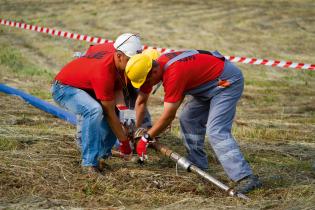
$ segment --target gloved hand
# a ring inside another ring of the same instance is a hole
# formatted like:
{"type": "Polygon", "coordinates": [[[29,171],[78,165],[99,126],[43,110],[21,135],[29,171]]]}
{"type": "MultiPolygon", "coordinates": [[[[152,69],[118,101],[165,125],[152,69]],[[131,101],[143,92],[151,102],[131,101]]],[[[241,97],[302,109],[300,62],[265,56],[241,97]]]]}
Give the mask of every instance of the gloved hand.
{"type": "Polygon", "coordinates": [[[138,155],[140,160],[140,161],[144,162],[143,161],[148,158],[147,157],[146,153],[149,142],[146,138],[142,136],[140,140],[138,141],[136,149],[138,155]]]}
{"type": "Polygon", "coordinates": [[[146,130],[148,129],[144,128],[141,127],[137,129],[134,133],[133,138],[136,139],[140,138],[148,131],[146,130]]]}
{"type": "Polygon", "coordinates": [[[120,145],[119,148],[120,152],[124,155],[128,155],[131,154],[132,150],[130,146],[129,140],[124,140],[126,141],[120,141],[120,145]]]}
{"type": "Polygon", "coordinates": [[[117,106],[117,107],[119,111],[119,118],[121,123],[125,126],[129,127],[135,125],[136,117],[135,111],[130,109],[126,106],[117,106]]]}

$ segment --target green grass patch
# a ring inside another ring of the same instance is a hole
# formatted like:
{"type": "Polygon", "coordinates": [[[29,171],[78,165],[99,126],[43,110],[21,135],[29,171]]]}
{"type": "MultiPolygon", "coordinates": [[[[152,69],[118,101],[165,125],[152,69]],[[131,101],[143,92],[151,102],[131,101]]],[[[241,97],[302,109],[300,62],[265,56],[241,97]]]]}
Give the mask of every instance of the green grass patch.
{"type": "Polygon", "coordinates": [[[267,140],[272,141],[293,140],[305,141],[312,142],[313,138],[313,136],[311,136],[311,133],[305,132],[303,130],[283,129],[268,127],[265,126],[261,127],[245,127],[247,126],[238,127],[234,126],[233,128],[233,132],[237,138],[242,139],[259,139],[267,141],[267,140]]]}
{"type": "Polygon", "coordinates": [[[4,45],[1,46],[0,55],[0,65],[3,65],[7,67],[14,73],[19,75],[28,76],[42,76],[50,78],[52,78],[54,74],[47,70],[37,66],[32,63],[28,60],[27,55],[23,55],[18,49],[8,46],[4,45]]]}
{"type": "Polygon", "coordinates": [[[288,86],[289,84],[289,82],[274,80],[264,80],[262,79],[264,78],[260,78],[263,80],[249,80],[245,80],[245,85],[247,86],[262,87],[266,88],[270,87],[274,88],[277,87],[281,87],[288,86]]]}
{"type": "Polygon", "coordinates": [[[2,151],[15,150],[19,148],[20,144],[17,140],[13,139],[3,138],[5,137],[0,137],[0,151],[2,151]]]}
{"type": "Polygon", "coordinates": [[[30,94],[40,98],[44,100],[47,99],[51,99],[52,95],[51,97],[51,93],[45,90],[33,89],[34,90],[30,91],[30,94]]]}

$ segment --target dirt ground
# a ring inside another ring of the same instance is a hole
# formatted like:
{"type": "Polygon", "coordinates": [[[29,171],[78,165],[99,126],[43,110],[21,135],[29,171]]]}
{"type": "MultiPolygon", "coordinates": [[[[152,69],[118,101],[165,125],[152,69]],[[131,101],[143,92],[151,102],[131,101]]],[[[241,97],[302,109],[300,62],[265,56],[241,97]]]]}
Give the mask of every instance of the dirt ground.
{"type": "MultiPolygon", "coordinates": [[[[314,209],[315,197],[315,78],[314,72],[241,64],[237,64],[243,71],[245,78],[245,90],[238,106],[233,132],[246,158],[263,182],[263,188],[249,194],[251,200],[247,202],[226,196],[225,193],[193,174],[180,170],[176,171],[176,164],[152,150],[149,151],[149,162],[143,166],[113,157],[109,162],[110,167],[103,178],[90,179],[80,173],[80,153],[74,141],[75,128],[69,124],[29,105],[18,98],[0,93],[0,209],[265,209],[314,209]]],[[[310,0],[272,1],[251,1],[247,0],[229,1],[188,1],[110,0],[80,1],[2,0],[0,4],[1,18],[19,21],[84,34],[112,39],[124,32],[140,33],[144,44],[177,49],[188,48],[218,50],[225,55],[231,55],[295,61],[305,63],[315,63],[315,2],[310,0]]],[[[71,60],[74,51],[83,51],[88,47],[89,43],[59,38],[23,30],[0,26],[0,82],[15,87],[52,103],[49,91],[51,80],[64,64],[71,60]]],[[[185,150],[180,137],[178,121],[176,118],[170,130],[161,137],[162,143],[184,156],[185,150]]],[[[233,185],[217,161],[207,143],[207,153],[209,154],[210,174],[227,184],[233,185]]],[[[149,107],[155,121],[163,109],[163,88],[157,94],[151,97],[149,107]]]]}

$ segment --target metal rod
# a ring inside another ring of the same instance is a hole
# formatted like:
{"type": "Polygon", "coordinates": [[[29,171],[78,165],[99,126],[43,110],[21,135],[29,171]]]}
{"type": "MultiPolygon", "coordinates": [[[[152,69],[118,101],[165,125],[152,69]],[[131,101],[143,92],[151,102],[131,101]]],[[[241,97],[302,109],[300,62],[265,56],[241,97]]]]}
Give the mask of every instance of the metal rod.
{"type": "Polygon", "coordinates": [[[243,194],[236,191],[235,189],[231,188],[218,180],[199,168],[191,163],[190,161],[176,153],[171,150],[165,146],[156,142],[152,144],[153,148],[160,152],[164,155],[175,161],[177,164],[189,172],[193,172],[199,175],[205,179],[209,181],[221,189],[227,192],[229,196],[236,197],[234,196],[247,200],[249,200],[249,198],[243,194]]]}
{"type": "Polygon", "coordinates": [[[200,175],[201,176],[214,184],[225,191],[229,191],[230,189],[230,187],[229,187],[216,179],[210,175],[199,168],[193,165],[190,166],[190,171],[194,172],[200,175]]]}

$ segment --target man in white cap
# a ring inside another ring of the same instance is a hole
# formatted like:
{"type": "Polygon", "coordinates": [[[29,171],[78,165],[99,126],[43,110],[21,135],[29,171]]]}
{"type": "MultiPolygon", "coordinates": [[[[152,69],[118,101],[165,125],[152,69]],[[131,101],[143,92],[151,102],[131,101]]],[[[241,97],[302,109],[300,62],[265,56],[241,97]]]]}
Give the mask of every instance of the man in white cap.
{"type": "Polygon", "coordinates": [[[62,107],[78,116],[78,127],[82,128],[81,143],[83,172],[90,174],[99,174],[104,165],[104,159],[111,155],[111,151],[117,137],[121,143],[119,149],[122,154],[127,155],[131,153],[131,150],[128,138],[124,132],[121,125],[120,120],[116,115],[115,108],[122,110],[126,109],[122,90],[125,86],[124,79],[124,70],[130,57],[140,52],[142,48],[140,38],[134,34],[127,33],[119,36],[114,44],[107,43],[93,46],[89,48],[85,55],[72,61],[62,68],[55,78],[51,90],[54,100],[62,107]]]}
{"type": "MultiPolygon", "coordinates": [[[[152,125],[151,121],[151,117],[147,108],[147,103],[149,95],[153,87],[144,84],[141,88],[137,89],[132,86],[130,82],[127,78],[121,77],[124,78],[123,95],[126,104],[117,104],[116,106],[120,109],[120,113],[124,112],[125,109],[136,110],[132,115],[136,115],[135,128],[150,128],[152,125]]],[[[90,50],[101,49],[108,51],[115,51],[117,50],[122,52],[129,58],[133,56],[134,52],[139,53],[141,52],[141,48],[139,48],[141,45],[139,37],[136,34],[126,33],[121,35],[116,39],[114,43],[107,43],[95,45],[91,46],[86,53],[90,53],[90,50]],[[133,44],[137,42],[139,44],[133,44]]],[[[79,147],[81,147],[82,127],[82,119],[81,115],[77,115],[77,128],[76,139],[79,147]]],[[[160,55],[157,51],[147,49],[142,52],[150,56],[154,60],[160,55]]],[[[118,138],[115,144],[115,148],[118,148],[120,146],[120,142],[118,138]]],[[[95,98],[95,94],[91,91],[90,95],[95,98]]],[[[124,113],[119,118],[123,118],[124,113]]],[[[125,115],[130,115],[130,114],[125,114],[125,115]]],[[[122,121],[125,119],[121,119],[122,121]]]]}

